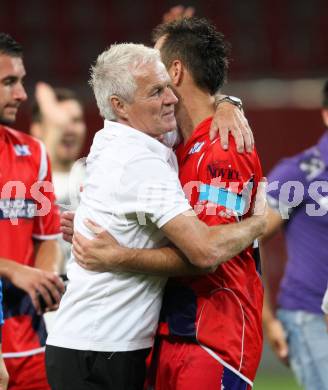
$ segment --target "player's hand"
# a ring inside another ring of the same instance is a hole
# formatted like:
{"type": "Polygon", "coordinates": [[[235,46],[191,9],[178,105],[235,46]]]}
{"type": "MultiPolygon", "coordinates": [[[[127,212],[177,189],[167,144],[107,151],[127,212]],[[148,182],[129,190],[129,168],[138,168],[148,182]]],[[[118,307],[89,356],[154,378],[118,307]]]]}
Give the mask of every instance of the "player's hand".
{"type": "Polygon", "coordinates": [[[69,124],[70,119],[68,113],[62,109],[57,100],[54,90],[49,84],[42,82],[38,82],[35,91],[35,97],[39,107],[42,119],[42,139],[46,146],[48,152],[51,159],[54,158],[55,149],[65,129],[69,124]]]}
{"type": "Polygon", "coordinates": [[[229,146],[229,134],[231,133],[236,143],[237,151],[241,153],[245,151],[250,152],[254,149],[254,139],[252,131],[244,114],[238,107],[228,102],[223,102],[218,105],[210,127],[210,139],[213,140],[219,132],[221,146],[225,150],[227,150],[229,146]]]}
{"type": "Polygon", "coordinates": [[[171,22],[177,20],[184,18],[189,18],[193,16],[195,12],[195,11],[194,7],[185,7],[181,5],[178,5],[171,8],[163,15],[162,20],[165,23],[171,22]]]}
{"type": "Polygon", "coordinates": [[[112,235],[111,235],[99,225],[91,221],[85,219],[85,224],[90,231],[94,234],[95,238],[90,240],[86,238],[78,232],[75,232],[73,238],[73,244],[72,251],[76,261],[81,267],[91,271],[103,272],[117,270],[121,259],[122,248],[112,235]]]}
{"type": "Polygon", "coordinates": [[[3,359],[1,355],[0,360],[0,390],[7,390],[9,380],[9,376],[3,359]]]}
{"type": "Polygon", "coordinates": [[[35,92],[35,97],[41,112],[42,117],[42,121],[46,126],[50,126],[50,129],[61,129],[65,127],[69,122],[69,118],[67,114],[60,106],[57,100],[56,95],[52,87],[48,84],[44,82],[37,82],[35,92]]]}
{"type": "Polygon", "coordinates": [[[66,211],[61,214],[60,221],[60,229],[63,234],[63,239],[68,242],[72,244],[72,240],[74,231],[74,221],[75,213],[71,211],[66,211]]]}
{"type": "Polygon", "coordinates": [[[40,316],[42,314],[42,310],[39,297],[42,296],[48,310],[57,310],[62,294],[64,293],[65,287],[61,279],[56,274],[27,266],[25,266],[15,263],[10,280],[14,285],[28,293],[37,312],[40,316]]]}
{"type": "Polygon", "coordinates": [[[289,365],[288,358],[288,345],[286,339],[285,333],[281,322],[276,318],[275,318],[264,324],[264,327],[269,343],[277,357],[286,365],[289,365]]]}

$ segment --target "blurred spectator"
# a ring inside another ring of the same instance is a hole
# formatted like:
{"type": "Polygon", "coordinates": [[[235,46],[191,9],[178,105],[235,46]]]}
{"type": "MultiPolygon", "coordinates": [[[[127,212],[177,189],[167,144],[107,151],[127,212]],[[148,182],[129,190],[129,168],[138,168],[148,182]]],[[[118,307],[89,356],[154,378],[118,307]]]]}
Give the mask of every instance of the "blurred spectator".
{"type": "MultiPolygon", "coordinates": [[[[287,246],[288,260],[278,296],[278,309],[276,314],[272,311],[267,301],[264,311],[264,325],[269,341],[278,357],[285,362],[289,362],[300,383],[308,390],[321,390],[328,389],[328,338],[324,316],[321,310],[321,303],[327,286],[328,264],[327,258],[328,206],[327,189],[328,171],[328,134],[326,130],[318,144],[290,158],[282,159],[269,175],[268,199],[271,206],[269,217],[269,224],[268,235],[276,232],[283,226],[287,246]]],[[[328,81],[324,85],[322,116],[325,127],[328,128],[328,81]]]]}
{"type": "MultiPolygon", "coordinates": [[[[58,88],[51,88],[48,84],[42,83],[38,83],[36,87],[36,101],[33,107],[32,114],[31,134],[43,141],[49,154],[52,167],[52,174],[55,193],[57,200],[57,204],[63,209],[75,210],[79,202],[79,195],[84,176],[84,166],[83,159],[78,160],[83,146],[86,134],[86,123],[85,123],[82,103],[74,92],[70,89],[58,88]]],[[[64,261],[61,267],[60,273],[66,273],[66,263],[70,255],[70,245],[60,237],[60,245],[62,249],[64,261]]]]}
{"type": "Polygon", "coordinates": [[[3,326],[3,354],[9,374],[9,388],[15,390],[37,389],[42,390],[49,389],[44,366],[44,346],[46,335],[41,302],[50,310],[56,308],[63,290],[63,283],[55,274],[59,257],[59,250],[56,238],[59,233],[59,213],[55,205],[48,160],[44,145],[28,135],[8,127],[15,122],[17,111],[20,105],[27,97],[23,84],[25,69],[23,63],[21,46],[8,35],[0,32],[0,145],[2,164],[0,179],[1,196],[0,203],[0,274],[3,278],[4,292],[3,301],[5,322],[3,326]]]}

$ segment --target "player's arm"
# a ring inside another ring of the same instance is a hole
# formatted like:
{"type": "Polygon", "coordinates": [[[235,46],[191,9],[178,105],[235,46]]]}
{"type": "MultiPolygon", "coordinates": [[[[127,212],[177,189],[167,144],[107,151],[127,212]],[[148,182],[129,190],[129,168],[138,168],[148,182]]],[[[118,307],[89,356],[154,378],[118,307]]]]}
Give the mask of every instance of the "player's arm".
{"type": "MultiPolygon", "coordinates": [[[[275,315],[275,311],[272,307],[270,300],[270,288],[264,271],[264,282],[265,286],[264,293],[264,301],[262,318],[264,331],[271,347],[277,356],[284,364],[288,364],[288,345],[283,327],[280,321],[275,315]]],[[[267,228],[261,239],[261,243],[264,242],[275,234],[283,227],[284,222],[279,211],[278,211],[268,206],[267,228]]]]}
{"type": "Polygon", "coordinates": [[[58,291],[61,292],[65,289],[62,282],[54,273],[41,270],[41,269],[34,268],[24,265],[18,263],[9,259],[0,258],[0,276],[1,276],[9,280],[15,286],[23,290],[30,295],[33,304],[36,310],[40,313],[41,311],[39,299],[39,295],[42,295],[48,306],[52,306],[53,304],[52,300],[49,294],[49,292],[59,300],[58,295],[58,291]]]}
{"type": "Polygon", "coordinates": [[[35,260],[35,267],[45,271],[51,272],[58,273],[59,269],[59,265],[61,264],[62,258],[62,253],[58,241],[55,239],[48,240],[34,240],[35,260]]]}
{"type": "MultiPolygon", "coordinates": [[[[38,185],[33,195],[37,205],[37,213],[34,218],[32,235],[34,246],[34,268],[43,274],[47,276],[51,275],[50,283],[44,285],[41,283],[37,289],[37,295],[41,295],[46,304],[47,310],[52,310],[56,309],[59,303],[61,296],[64,291],[64,286],[57,274],[60,264],[62,260],[62,256],[59,245],[57,240],[60,235],[59,210],[55,202],[55,197],[52,182],[50,163],[49,158],[46,154],[45,149],[41,146],[41,160],[45,166],[44,170],[39,173],[39,178],[38,185]]],[[[39,166],[42,167],[42,162],[39,166]]]]}
{"type": "Polygon", "coordinates": [[[146,273],[154,275],[176,276],[177,275],[194,275],[202,273],[202,270],[190,264],[187,258],[178,248],[171,246],[155,249],[141,249],[127,248],[120,245],[114,237],[100,226],[86,219],[85,224],[89,230],[93,233],[94,239],[88,239],[76,231],[73,237],[73,245],[72,249],[75,259],[80,266],[86,269],[99,272],[116,271],[124,271],[138,273],[146,273]]]}
{"type": "MultiPolygon", "coordinates": [[[[297,159],[293,158],[283,160],[276,166],[270,174],[268,189],[268,203],[271,207],[268,207],[268,220],[266,232],[261,239],[262,249],[265,244],[266,240],[273,236],[282,229],[298,203],[290,199],[289,191],[281,190],[286,183],[291,182],[302,182],[302,176],[297,159]]],[[[288,360],[288,347],[285,334],[282,323],[276,316],[275,311],[270,302],[270,286],[267,280],[265,269],[266,263],[265,252],[262,252],[262,257],[264,268],[265,295],[263,313],[263,327],[269,342],[273,350],[277,356],[283,363],[287,364],[288,360]]],[[[293,198],[298,198],[295,191],[293,198]]]]}
{"type": "Polygon", "coordinates": [[[288,364],[288,346],[284,329],[282,324],[276,316],[271,304],[270,299],[270,292],[266,278],[264,278],[265,289],[264,290],[264,300],[262,316],[263,326],[264,331],[267,337],[269,343],[272,349],[276,355],[284,364],[288,364]]]}
{"type": "Polygon", "coordinates": [[[125,248],[119,245],[111,235],[99,226],[89,221],[84,222],[96,237],[90,241],[77,232],[73,237],[73,253],[77,262],[86,269],[102,272],[109,271],[128,271],[172,276],[173,275],[197,274],[214,271],[218,265],[230,259],[247,247],[264,232],[266,217],[262,214],[265,207],[265,192],[263,186],[259,186],[257,208],[252,216],[239,223],[221,225],[209,227],[197,218],[193,211],[180,214],[161,227],[164,233],[177,248],[171,247],[156,249],[141,249],[125,248]]]}

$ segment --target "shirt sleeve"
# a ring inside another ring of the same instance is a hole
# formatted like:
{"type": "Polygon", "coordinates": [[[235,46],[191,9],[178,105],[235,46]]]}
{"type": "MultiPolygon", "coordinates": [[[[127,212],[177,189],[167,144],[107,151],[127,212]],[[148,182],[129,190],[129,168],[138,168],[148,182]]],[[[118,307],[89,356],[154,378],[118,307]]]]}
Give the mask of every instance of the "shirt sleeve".
{"type": "Polygon", "coordinates": [[[50,163],[48,156],[46,156],[46,164],[43,159],[40,169],[42,171],[39,176],[39,181],[37,182],[36,193],[34,197],[36,200],[36,204],[37,214],[34,220],[33,232],[32,234],[33,238],[41,240],[51,240],[60,237],[60,216],[58,207],[55,203],[55,199],[54,190],[52,182],[50,163]]]}
{"type": "Polygon", "coordinates": [[[191,207],[183,192],[177,173],[174,168],[161,158],[154,155],[146,153],[147,154],[137,156],[130,160],[121,177],[120,182],[120,205],[123,209],[123,213],[136,212],[140,224],[146,224],[147,219],[160,228],[176,216],[192,208],[191,207]]]}
{"type": "Polygon", "coordinates": [[[288,218],[299,204],[301,203],[304,198],[304,176],[299,166],[300,164],[298,156],[295,157],[283,159],[275,166],[268,176],[268,188],[267,192],[268,196],[268,202],[271,207],[274,208],[280,212],[284,218],[288,218]]]}

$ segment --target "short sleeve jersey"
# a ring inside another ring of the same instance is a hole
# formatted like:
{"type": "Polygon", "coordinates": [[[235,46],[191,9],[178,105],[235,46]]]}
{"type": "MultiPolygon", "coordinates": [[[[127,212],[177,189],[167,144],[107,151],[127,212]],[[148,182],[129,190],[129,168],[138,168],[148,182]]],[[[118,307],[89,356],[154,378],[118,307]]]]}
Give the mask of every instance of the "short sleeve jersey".
{"type": "MultiPolygon", "coordinates": [[[[59,213],[55,201],[51,180],[50,166],[44,145],[39,141],[28,135],[0,125],[0,157],[1,161],[0,178],[0,224],[1,228],[0,243],[0,257],[14,261],[27,266],[34,266],[34,252],[33,239],[45,240],[59,237],[59,213]]],[[[21,290],[12,285],[8,280],[3,279],[3,302],[5,323],[3,329],[3,343],[2,348],[5,356],[15,357],[17,353],[23,352],[32,354],[44,345],[46,336],[44,323],[41,317],[37,316],[29,296],[21,290]]]]}
{"type": "MultiPolygon", "coordinates": [[[[173,335],[195,341],[212,351],[222,364],[233,369],[238,374],[250,382],[254,378],[260,359],[262,348],[261,316],[263,293],[262,283],[257,272],[259,265],[252,248],[248,248],[236,257],[219,266],[214,273],[191,278],[178,278],[170,280],[165,293],[160,326],[160,335],[173,335]]],[[[228,152],[223,150],[218,139],[211,142],[209,138],[209,129],[212,118],[208,118],[199,124],[186,144],[181,144],[177,149],[180,181],[186,195],[199,218],[208,225],[214,225],[236,223],[247,215],[258,182],[262,175],[260,163],[256,152],[239,154],[232,138],[228,152]]]]}

